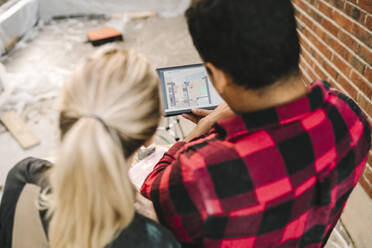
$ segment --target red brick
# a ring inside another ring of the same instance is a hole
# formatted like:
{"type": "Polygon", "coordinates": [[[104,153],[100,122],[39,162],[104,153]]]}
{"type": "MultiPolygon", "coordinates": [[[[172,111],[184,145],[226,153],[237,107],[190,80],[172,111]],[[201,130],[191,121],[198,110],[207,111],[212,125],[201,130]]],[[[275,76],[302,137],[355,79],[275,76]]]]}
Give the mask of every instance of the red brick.
{"type": "Polygon", "coordinates": [[[308,40],[309,39],[313,46],[317,47],[320,52],[327,58],[330,59],[332,55],[330,48],[322,43],[320,38],[313,35],[309,33],[307,36],[308,40]]]}
{"type": "Polygon", "coordinates": [[[337,36],[338,32],[339,32],[339,28],[332,23],[327,20],[323,18],[322,22],[322,26],[331,33],[335,36],[337,36]]]}
{"type": "Polygon", "coordinates": [[[349,63],[353,66],[352,67],[355,69],[361,74],[363,75],[365,71],[366,66],[365,63],[355,56],[351,56],[350,61],[349,59],[349,63]]]}
{"type": "Polygon", "coordinates": [[[298,32],[304,33],[306,30],[305,31],[305,26],[298,22],[297,27],[298,32]]]}
{"type": "Polygon", "coordinates": [[[355,85],[356,86],[366,95],[370,98],[372,97],[372,85],[365,79],[367,78],[362,77],[357,73],[354,71],[353,71],[350,79],[355,85]]]}
{"type": "Polygon", "coordinates": [[[315,51],[314,56],[314,57],[319,65],[322,65],[324,61],[323,55],[322,53],[314,50],[315,51]]]}
{"type": "Polygon", "coordinates": [[[350,4],[351,3],[346,2],[345,9],[345,13],[351,17],[355,20],[362,24],[364,24],[364,21],[366,17],[366,13],[359,8],[354,5],[350,4]]]}
{"type": "Polygon", "coordinates": [[[316,35],[322,40],[326,43],[329,43],[329,41],[331,38],[327,33],[323,31],[323,28],[317,25],[314,25],[312,30],[313,30],[316,35]]]}
{"type": "Polygon", "coordinates": [[[308,52],[310,49],[309,44],[304,40],[306,39],[304,39],[302,34],[300,34],[300,43],[302,48],[307,50],[308,52]]]}
{"type": "Polygon", "coordinates": [[[311,46],[309,50],[309,51],[312,57],[315,58],[316,58],[316,52],[311,46]]]}
{"type": "Polygon", "coordinates": [[[358,93],[355,88],[351,86],[349,82],[347,81],[345,77],[340,74],[339,74],[336,80],[346,91],[353,99],[356,99],[358,94],[358,93]]]}
{"type": "Polygon", "coordinates": [[[358,0],[358,6],[359,6],[363,9],[370,13],[372,13],[372,5],[371,0],[358,0]]]}
{"type": "Polygon", "coordinates": [[[365,76],[368,82],[372,82],[372,71],[371,67],[367,67],[365,72],[365,76]]]}
{"type": "Polygon", "coordinates": [[[334,51],[347,61],[349,61],[350,56],[351,56],[349,51],[344,47],[340,41],[336,39],[332,39],[331,44],[330,42],[330,47],[333,48],[334,51]]]}
{"type": "Polygon", "coordinates": [[[364,110],[366,114],[372,117],[372,104],[371,100],[368,99],[360,93],[358,93],[357,101],[360,107],[364,110]]]}
{"type": "Polygon", "coordinates": [[[372,52],[370,48],[366,48],[366,47],[359,44],[358,44],[355,53],[356,51],[357,55],[361,57],[367,64],[372,65],[372,52]]]}
{"type": "Polygon", "coordinates": [[[343,10],[345,5],[345,1],[343,0],[329,0],[329,3],[336,7],[337,8],[341,10],[343,10]]]}
{"type": "Polygon", "coordinates": [[[307,72],[307,73],[310,77],[312,82],[313,81],[314,81],[318,79],[318,76],[314,74],[314,73],[312,69],[308,69],[307,72]]]}
{"type": "Polygon", "coordinates": [[[340,91],[345,93],[343,88],[341,87],[342,85],[336,81],[332,81],[328,83],[332,84],[331,85],[331,87],[336,89],[340,91]]]}
{"type": "Polygon", "coordinates": [[[312,29],[313,25],[313,20],[310,19],[304,15],[302,15],[298,18],[305,24],[305,27],[312,29]]]}
{"type": "Polygon", "coordinates": [[[358,25],[353,25],[352,34],[365,44],[370,47],[372,47],[372,37],[371,33],[368,32],[364,29],[358,25]]]}
{"type": "Polygon", "coordinates": [[[341,42],[351,49],[355,49],[357,43],[356,42],[351,36],[351,35],[345,32],[340,30],[337,37],[338,37],[341,42]]]}
{"type": "Polygon", "coordinates": [[[310,67],[309,69],[303,62],[302,66],[303,64],[303,71],[307,73],[306,74],[310,77],[309,79],[311,82],[317,79],[317,75],[316,77],[315,75],[312,71],[310,67]]]}
{"type": "Polygon", "coordinates": [[[370,14],[368,17],[367,15],[365,26],[370,30],[372,30],[372,17],[370,14]]]}
{"type": "Polygon", "coordinates": [[[302,60],[306,62],[309,66],[310,67],[306,66],[303,62],[304,68],[305,68],[307,73],[311,78],[313,80],[319,79],[320,78],[316,75],[314,73],[312,68],[314,63],[313,62],[307,54],[303,52],[301,56],[302,60]]]}
{"type": "Polygon", "coordinates": [[[334,16],[333,15],[334,10],[327,5],[322,1],[319,1],[318,4],[318,9],[327,16],[330,17],[334,16]]]}
{"type": "Polygon", "coordinates": [[[339,58],[340,57],[334,55],[331,62],[333,62],[334,66],[335,64],[336,66],[342,73],[348,77],[350,75],[351,69],[350,65],[345,62],[339,58]]]}
{"type": "Polygon", "coordinates": [[[300,66],[300,73],[301,73],[306,84],[309,84],[307,83],[312,82],[312,79],[310,77],[308,71],[307,73],[308,69],[305,69],[300,66]]]}
{"type": "Polygon", "coordinates": [[[326,36],[324,32],[322,32],[319,28],[315,28],[314,33],[317,35],[315,36],[310,32],[307,33],[306,38],[311,42],[313,46],[317,47],[322,54],[327,58],[330,59],[332,55],[332,51],[331,51],[329,46],[325,45],[320,41],[323,40],[322,37],[317,37],[319,36],[323,36],[325,39],[329,37],[327,36],[326,36]]]}
{"type": "Polygon", "coordinates": [[[317,79],[326,80],[327,80],[327,75],[323,72],[322,67],[320,64],[314,64],[314,69],[315,73],[320,77],[317,79]]]}
{"type": "Polygon", "coordinates": [[[296,6],[294,7],[297,7],[301,9],[305,12],[309,14],[311,17],[311,9],[309,8],[308,7],[304,2],[303,0],[293,0],[293,2],[294,2],[296,6]]]}
{"type": "Polygon", "coordinates": [[[302,55],[302,56],[307,63],[308,63],[311,68],[313,67],[314,62],[313,61],[308,54],[303,52],[302,55]]]}
{"type": "Polygon", "coordinates": [[[335,79],[337,78],[338,74],[338,72],[334,69],[335,68],[328,63],[326,62],[323,63],[323,67],[329,74],[329,75],[335,79]]]}
{"type": "MultiPolygon", "coordinates": [[[[305,60],[308,65],[312,68],[314,63],[313,61],[307,53],[303,52],[302,51],[301,57],[302,55],[303,60],[305,60]]],[[[306,49],[302,49],[305,50],[308,52],[306,49]]]]}
{"type": "Polygon", "coordinates": [[[333,20],[339,25],[346,30],[351,33],[353,29],[354,23],[350,20],[344,15],[340,14],[339,12],[335,11],[333,16],[333,20]]]}
{"type": "Polygon", "coordinates": [[[311,13],[312,18],[316,21],[316,22],[321,23],[322,19],[323,19],[320,15],[318,11],[319,10],[312,10],[311,13]]]}

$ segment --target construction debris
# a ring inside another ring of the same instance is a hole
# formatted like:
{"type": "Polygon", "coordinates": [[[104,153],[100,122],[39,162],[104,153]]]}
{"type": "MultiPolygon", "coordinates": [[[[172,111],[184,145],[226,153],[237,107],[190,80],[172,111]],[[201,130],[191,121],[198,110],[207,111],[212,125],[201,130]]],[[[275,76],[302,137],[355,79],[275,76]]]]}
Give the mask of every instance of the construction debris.
{"type": "Polygon", "coordinates": [[[134,12],[126,13],[114,14],[113,13],[112,18],[117,18],[121,19],[125,17],[126,16],[130,18],[131,20],[142,19],[150,18],[156,16],[157,14],[156,12],[148,11],[146,12],[134,12]]]}
{"type": "MultiPolygon", "coordinates": [[[[0,131],[4,131],[5,126],[6,127],[13,136],[25,150],[39,144],[40,140],[36,137],[18,115],[15,111],[8,111],[0,114],[0,120],[4,127],[0,128],[0,131]]],[[[0,95],[0,109],[12,94],[16,87],[16,83],[12,82],[11,84],[4,67],[1,63],[0,66],[0,81],[2,86],[3,84],[4,89],[0,95]]]]}
{"type": "Polygon", "coordinates": [[[121,41],[123,41],[123,37],[121,33],[116,29],[111,27],[103,27],[105,28],[94,30],[92,30],[88,32],[88,39],[93,45],[94,46],[98,46],[103,45],[110,42],[121,41]]]}
{"type": "Polygon", "coordinates": [[[17,114],[15,111],[10,111],[4,113],[0,115],[0,119],[2,123],[6,126],[9,131],[18,142],[24,149],[27,149],[39,144],[40,144],[40,140],[36,137],[23,121],[17,114]]]}

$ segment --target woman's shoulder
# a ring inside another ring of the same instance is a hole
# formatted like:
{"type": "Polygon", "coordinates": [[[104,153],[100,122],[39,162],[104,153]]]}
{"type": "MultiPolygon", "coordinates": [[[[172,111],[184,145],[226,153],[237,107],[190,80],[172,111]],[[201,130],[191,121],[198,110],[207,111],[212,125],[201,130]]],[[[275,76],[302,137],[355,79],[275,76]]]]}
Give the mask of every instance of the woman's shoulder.
{"type": "Polygon", "coordinates": [[[146,217],[136,213],[134,218],[130,225],[124,230],[122,232],[116,240],[115,240],[110,248],[117,248],[125,246],[126,247],[134,247],[139,248],[143,247],[160,248],[180,248],[181,246],[176,240],[172,234],[164,227],[152,220],[146,217]]]}

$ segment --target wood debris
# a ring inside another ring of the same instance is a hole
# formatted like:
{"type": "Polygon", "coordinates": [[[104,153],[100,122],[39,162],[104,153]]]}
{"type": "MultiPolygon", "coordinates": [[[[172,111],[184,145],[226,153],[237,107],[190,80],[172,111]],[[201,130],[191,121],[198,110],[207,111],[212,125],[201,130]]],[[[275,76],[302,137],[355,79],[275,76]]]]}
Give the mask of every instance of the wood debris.
{"type": "Polygon", "coordinates": [[[19,117],[15,111],[10,111],[4,113],[0,115],[0,119],[1,121],[13,136],[24,149],[27,149],[37,145],[40,144],[40,141],[33,133],[28,127],[24,121],[19,117]]]}

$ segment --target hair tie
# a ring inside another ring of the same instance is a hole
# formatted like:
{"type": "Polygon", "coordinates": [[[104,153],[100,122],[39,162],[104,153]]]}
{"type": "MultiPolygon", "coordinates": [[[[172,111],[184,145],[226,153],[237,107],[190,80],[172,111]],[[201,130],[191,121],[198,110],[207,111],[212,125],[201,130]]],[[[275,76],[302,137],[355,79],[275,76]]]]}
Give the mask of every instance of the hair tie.
{"type": "Polygon", "coordinates": [[[91,118],[96,120],[100,122],[102,122],[100,123],[106,127],[107,127],[107,126],[104,120],[99,115],[93,114],[84,114],[79,118],[91,118]]]}

